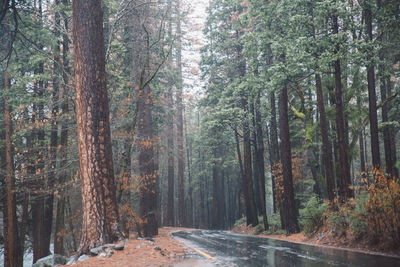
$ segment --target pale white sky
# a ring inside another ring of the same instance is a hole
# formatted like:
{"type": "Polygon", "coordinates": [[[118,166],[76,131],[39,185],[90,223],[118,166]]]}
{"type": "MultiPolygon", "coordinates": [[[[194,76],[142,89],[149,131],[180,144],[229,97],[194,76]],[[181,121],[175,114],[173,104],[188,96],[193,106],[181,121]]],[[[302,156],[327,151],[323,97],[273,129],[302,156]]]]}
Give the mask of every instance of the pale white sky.
{"type": "Polygon", "coordinates": [[[201,47],[204,45],[203,29],[206,19],[206,10],[209,0],[200,0],[194,1],[186,0],[182,0],[182,6],[188,13],[185,23],[183,26],[183,31],[184,45],[182,53],[183,60],[184,90],[184,94],[192,94],[198,97],[200,96],[204,84],[200,79],[200,74],[199,65],[201,57],[200,52],[201,47]]]}

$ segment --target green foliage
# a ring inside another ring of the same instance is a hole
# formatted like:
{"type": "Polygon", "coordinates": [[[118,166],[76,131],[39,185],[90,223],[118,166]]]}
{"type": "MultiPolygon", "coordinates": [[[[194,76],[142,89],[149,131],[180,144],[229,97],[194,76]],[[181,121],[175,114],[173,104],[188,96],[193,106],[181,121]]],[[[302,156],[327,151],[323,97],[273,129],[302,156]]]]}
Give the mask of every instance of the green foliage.
{"type": "Polygon", "coordinates": [[[305,234],[311,235],[317,232],[323,225],[326,219],[325,212],[327,207],[327,203],[321,203],[317,196],[314,195],[309,199],[304,208],[299,210],[301,218],[300,223],[305,234]]]}
{"type": "Polygon", "coordinates": [[[355,203],[354,208],[350,214],[349,218],[349,222],[350,228],[355,239],[359,239],[368,235],[367,220],[366,221],[367,212],[366,207],[368,199],[368,195],[366,192],[362,192],[362,194],[356,199],[355,203]]]}
{"type": "Polygon", "coordinates": [[[263,224],[258,224],[255,228],[254,235],[258,235],[263,233],[264,232],[264,228],[263,224]]]}
{"type": "Polygon", "coordinates": [[[235,221],[234,226],[235,227],[236,227],[244,223],[246,223],[246,217],[243,217],[235,221]]]}

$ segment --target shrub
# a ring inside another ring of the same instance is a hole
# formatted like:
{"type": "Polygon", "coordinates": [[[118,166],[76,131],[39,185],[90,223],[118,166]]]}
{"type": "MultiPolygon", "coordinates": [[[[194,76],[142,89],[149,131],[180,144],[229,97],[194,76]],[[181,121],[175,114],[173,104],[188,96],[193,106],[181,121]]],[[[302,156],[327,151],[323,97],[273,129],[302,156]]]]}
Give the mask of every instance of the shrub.
{"type": "Polygon", "coordinates": [[[318,198],[318,197],[314,195],[310,198],[308,202],[306,203],[305,208],[300,210],[300,215],[302,219],[300,223],[305,234],[309,235],[313,234],[319,230],[323,225],[326,219],[325,215],[324,214],[326,210],[327,206],[327,204],[325,203],[321,203],[318,198]]]}
{"type": "Polygon", "coordinates": [[[355,239],[359,239],[368,235],[367,224],[367,219],[366,204],[368,199],[368,195],[364,192],[357,199],[353,200],[351,200],[355,202],[353,211],[351,213],[349,217],[349,220],[350,228],[355,239]]]}
{"type": "Polygon", "coordinates": [[[236,227],[244,223],[246,223],[246,217],[243,217],[235,221],[234,226],[235,227],[236,227]]]}
{"type": "Polygon", "coordinates": [[[264,228],[263,224],[258,224],[255,228],[254,235],[258,235],[262,233],[263,233],[264,229],[264,228]]]}
{"type": "Polygon", "coordinates": [[[391,178],[383,175],[379,170],[375,175],[375,184],[370,185],[368,189],[368,200],[366,204],[366,222],[370,241],[375,242],[373,243],[381,242],[385,243],[393,247],[400,246],[400,182],[398,178],[391,178]]]}

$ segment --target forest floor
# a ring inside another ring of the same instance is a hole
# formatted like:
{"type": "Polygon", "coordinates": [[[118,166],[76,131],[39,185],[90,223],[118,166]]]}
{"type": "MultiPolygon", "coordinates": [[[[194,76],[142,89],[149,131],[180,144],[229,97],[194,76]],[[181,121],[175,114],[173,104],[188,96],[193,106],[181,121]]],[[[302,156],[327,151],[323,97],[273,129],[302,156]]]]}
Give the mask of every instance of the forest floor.
{"type": "MultiPolygon", "coordinates": [[[[338,237],[334,236],[329,229],[322,229],[317,233],[311,236],[308,236],[303,233],[294,234],[287,236],[284,234],[273,234],[269,235],[265,234],[260,234],[257,236],[281,240],[291,242],[310,245],[331,248],[349,250],[349,251],[365,253],[374,255],[378,255],[395,257],[400,258],[400,248],[393,249],[385,248],[385,246],[379,245],[370,245],[367,241],[363,240],[355,240],[351,237],[338,237]]],[[[251,226],[246,226],[246,222],[237,226],[230,231],[236,233],[250,235],[255,235],[256,228],[251,226]]]]}
{"type": "Polygon", "coordinates": [[[159,236],[154,237],[154,241],[136,239],[136,237],[130,238],[122,251],[114,251],[114,254],[108,258],[91,257],[90,259],[70,265],[65,265],[65,267],[71,266],[76,267],[113,267],[128,266],[132,267],[167,266],[176,266],[178,267],[193,266],[194,260],[185,259],[185,255],[190,253],[189,249],[180,242],[174,239],[171,234],[174,231],[186,229],[187,228],[180,228],[164,227],[159,229],[159,236]]]}

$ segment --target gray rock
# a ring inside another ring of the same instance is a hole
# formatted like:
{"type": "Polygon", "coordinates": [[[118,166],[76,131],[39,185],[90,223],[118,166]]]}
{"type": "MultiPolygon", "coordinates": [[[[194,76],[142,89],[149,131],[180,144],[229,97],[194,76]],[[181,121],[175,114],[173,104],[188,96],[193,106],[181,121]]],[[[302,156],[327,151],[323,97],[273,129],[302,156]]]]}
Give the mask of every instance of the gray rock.
{"type": "Polygon", "coordinates": [[[60,265],[63,265],[67,263],[68,258],[58,254],[54,254],[47,256],[38,260],[35,264],[32,265],[32,267],[52,267],[60,265]]]}
{"type": "Polygon", "coordinates": [[[90,258],[90,256],[85,254],[81,255],[78,259],[79,262],[82,262],[90,258]]]}
{"type": "Polygon", "coordinates": [[[98,256],[98,258],[106,257],[107,254],[105,252],[101,252],[98,256]]]}
{"type": "Polygon", "coordinates": [[[114,247],[115,250],[123,250],[125,245],[122,241],[121,243],[116,244],[114,247]]]}
{"type": "Polygon", "coordinates": [[[77,259],[78,259],[77,255],[74,255],[70,257],[67,262],[66,265],[70,265],[76,263],[77,259]]]}
{"type": "Polygon", "coordinates": [[[109,247],[108,247],[103,251],[106,253],[105,257],[109,258],[110,257],[114,254],[113,250],[109,247]]]}
{"type": "Polygon", "coordinates": [[[98,246],[100,247],[92,248],[90,251],[90,253],[94,256],[95,256],[102,252],[103,250],[103,246],[98,246]]]}

